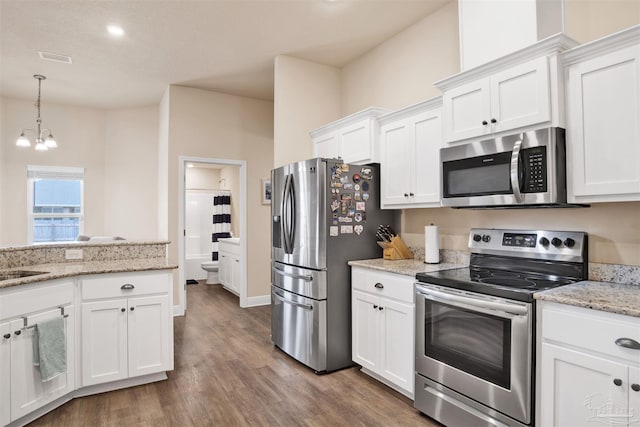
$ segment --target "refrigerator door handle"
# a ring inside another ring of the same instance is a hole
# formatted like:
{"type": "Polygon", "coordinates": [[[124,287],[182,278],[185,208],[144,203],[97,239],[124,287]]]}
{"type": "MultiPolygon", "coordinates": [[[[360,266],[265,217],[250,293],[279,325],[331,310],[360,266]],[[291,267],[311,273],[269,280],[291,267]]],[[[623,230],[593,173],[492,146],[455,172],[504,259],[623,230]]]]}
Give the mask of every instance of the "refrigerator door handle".
{"type": "Polygon", "coordinates": [[[281,296],[278,292],[274,292],[274,296],[282,302],[285,303],[308,310],[313,310],[313,306],[311,305],[301,303],[289,300],[282,295],[281,296]]]}
{"type": "Polygon", "coordinates": [[[308,282],[313,280],[313,276],[309,275],[298,275],[296,274],[288,273],[276,267],[272,267],[272,270],[278,274],[282,275],[283,276],[290,277],[295,279],[299,279],[308,282]]]}
{"type": "Polygon", "coordinates": [[[296,221],[295,190],[293,178],[293,174],[288,174],[285,180],[285,183],[283,201],[284,235],[285,245],[285,253],[292,254],[293,252],[293,245],[295,238],[296,221]]]}
{"type": "Polygon", "coordinates": [[[284,244],[284,250],[287,255],[291,253],[289,246],[289,233],[290,213],[287,209],[288,205],[289,189],[289,182],[292,175],[286,174],[285,179],[284,188],[282,202],[282,228],[284,244]]]}

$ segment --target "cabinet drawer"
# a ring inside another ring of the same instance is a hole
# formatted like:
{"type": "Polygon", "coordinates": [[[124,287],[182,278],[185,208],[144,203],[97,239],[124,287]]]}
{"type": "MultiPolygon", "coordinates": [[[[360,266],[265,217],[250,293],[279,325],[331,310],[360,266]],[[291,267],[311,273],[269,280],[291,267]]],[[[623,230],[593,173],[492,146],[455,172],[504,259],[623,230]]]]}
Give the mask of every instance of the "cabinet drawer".
{"type": "Polygon", "coordinates": [[[640,318],[618,315],[581,308],[555,305],[549,306],[545,304],[542,309],[542,339],[551,340],[635,362],[640,364],[640,350],[631,349],[616,345],[616,340],[623,338],[628,338],[640,343],[640,318]]]}
{"type": "Polygon", "coordinates": [[[171,276],[168,272],[162,271],[158,272],[108,274],[86,277],[81,280],[81,294],[83,300],[93,299],[136,296],[148,294],[168,293],[171,281],[169,280],[171,276]],[[133,285],[133,288],[129,289],[124,285],[133,285]]]}
{"type": "Polygon", "coordinates": [[[222,241],[224,240],[219,240],[219,244],[218,248],[219,252],[224,252],[233,255],[235,255],[239,256],[240,254],[240,249],[239,244],[235,243],[230,243],[222,241]]]}
{"type": "Polygon", "coordinates": [[[414,285],[415,279],[409,276],[407,276],[359,267],[352,267],[352,289],[358,290],[372,294],[395,299],[412,304],[414,300],[414,285]]]}
{"type": "Polygon", "coordinates": [[[47,281],[37,284],[34,288],[8,293],[0,296],[0,319],[16,317],[30,314],[34,312],[65,305],[73,303],[75,286],[73,281],[62,280],[56,281],[47,281]]]}

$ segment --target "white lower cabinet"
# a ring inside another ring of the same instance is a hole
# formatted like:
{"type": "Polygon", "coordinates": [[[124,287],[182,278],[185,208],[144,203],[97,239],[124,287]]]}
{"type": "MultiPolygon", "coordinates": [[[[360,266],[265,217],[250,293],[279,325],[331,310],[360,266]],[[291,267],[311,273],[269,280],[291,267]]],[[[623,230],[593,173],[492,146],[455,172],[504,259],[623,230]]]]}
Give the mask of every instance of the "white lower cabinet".
{"type": "Polygon", "coordinates": [[[413,278],[396,274],[371,270],[359,267],[352,267],[352,360],[362,366],[363,371],[411,398],[414,394],[414,323],[413,278]]]}
{"type": "Polygon", "coordinates": [[[621,339],[631,340],[640,343],[640,319],[580,308],[560,305],[543,301],[538,307],[539,321],[542,327],[538,369],[539,386],[538,395],[538,426],[598,426],[607,425],[630,426],[640,424],[640,350],[621,346],[621,339]]]}
{"type": "Polygon", "coordinates": [[[218,248],[219,252],[219,281],[225,288],[239,295],[241,277],[240,270],[240,254],[239,243],[233,242],[226,242],[225,239],[220,239],[218,248]]]}
{"type": "Polygon", "coordinates": [[[81,285],[82,293],[81,363],[82,369],[82,385],[87,386],[171,370],[173,366],[173,332],[169,301],[170,277],[169,273],[127,273],[125,274],[103,275],[84,279],[81,285]]]}
{"type": "Polygon", "coordinates": [[[29,289],[1,294],[0,301],[3,308],[1,315],[5,320],[0,320],[0,426],[17,420],[75,390],[75,312],[73,304],[74,282],[58,281],[42,283],[29,289]],[[44,383],[41,376],[39,367],[34,366],[33,351],[33,341],[36,330],[33,326],[59,317],[63,315],[64,308],[65,321],[66,357],[66,371],[44,383]]]}

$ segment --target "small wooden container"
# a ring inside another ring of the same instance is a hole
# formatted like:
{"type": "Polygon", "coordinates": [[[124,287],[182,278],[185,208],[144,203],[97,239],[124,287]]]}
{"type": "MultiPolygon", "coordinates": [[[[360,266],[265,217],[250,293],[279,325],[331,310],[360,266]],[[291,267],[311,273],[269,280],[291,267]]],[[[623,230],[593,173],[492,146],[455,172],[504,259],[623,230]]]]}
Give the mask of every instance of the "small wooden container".
{"type": "Polygon", "coordinates": [[[387,260],[414,259],[414,255],[410,249],[406,245],[398,235],[392,238],[391,242],[377,242],[383,249],[383,258],[387,260]]]}

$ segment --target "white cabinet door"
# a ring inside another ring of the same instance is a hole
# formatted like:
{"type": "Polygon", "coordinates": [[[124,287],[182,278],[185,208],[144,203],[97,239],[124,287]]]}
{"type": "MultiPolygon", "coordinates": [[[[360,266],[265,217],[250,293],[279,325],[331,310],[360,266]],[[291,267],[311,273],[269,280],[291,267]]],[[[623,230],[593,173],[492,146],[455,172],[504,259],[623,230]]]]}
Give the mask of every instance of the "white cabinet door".
{"type": "Polygon", "coordinates": [[[0,323],[0,425],[4,426],[11,421],[10,380],[10,347],[13,334],[8,321],[4,323],[0,323]]]}
{"type": "Polygon", "coordinates": [[[569,186],[568,191],[569,201],[581,203],[615,201],[640,201],[640,117],[640,48],[636,45],[571,65],[569,69],[568,108],[569,114],[567,136],[568,162],[572,167],[567,169],[569,186]]]}
{"type": "Polygon", "coordinates": [[[373,148],[373,136],[371,132],[371,119],[366,119],[345,127],[339,130],[340,148],[341,156],[345,163],[357,163],[371,160],[375,158],[375,153],[372,152],[373,148]]]}
{"type": "Polygon", "coordinates": [[[380,334],[379,328],[380,318],[378,311],[379,303],[379,298],[359,291],[352,291],[352,358],[354,362],[372,371],[376,371],[378,366],[378,354],[380,334]]]}
{"type": "Polygon", "coordinates": [[[541,418],[538,425],[545,426],[579,426],[627,425],[615,423],[620,420],[620,414],[629,414],[628,398],[629,396],[628,365],[542,342],[541,379],[541,389],[539,394],[541,398],[541,418]]]}
{"type": "Polygon", "coordinates": [[[452,142],[551,121],[551,102],[549,72],[549,59],[545,56],[510,68],[487,77],[448,90],[443,96],[444,125],[446,142],[452,142]]]}
{"type": "MultiPolygon", "coordinates": [[[[72,306],[66,306],[65,310],[68,316],[65,321],[67,368],[66,373],[61,374],[46,382],[42,381],[39,367],[33,365],[33,339],[35,332],[34,328],[21,330],[24,324],[22,319],[11,321],[11,328],[14,332],[11,342],[11,371],[10,375],[11,393],[11,420],[16,420],[64,395],[73,391],[75,386],[74,370],[75,366],[75,320],[72,306]],[[15,331],[22,331],[16,336],[15,331]]],[[[28,324],[32,325],[62,316],[58,308],[28,316],[28,324]]]]}
{"type": "Polygon", "coordinates": [[[441,109],[437,108],[414,117],[410,122],[413,147],[413,151],[410,158],[412,175],[413,191],[414,195],[411,199],[412,203],[425,207],[429,206],[440,207],[441,194],[440,161],[439,151],[442,145],[442,132],[441,109]]]}
{"type": "Polygon", "coordinates": [[[169,341],[170,337],[169,328],[169,318],[168,295],[133,298],[128,300],[127,321],[128,343],[128,375],[131,377],[165,371],[169,369],[171,356],[169,341]]]}
{"type": "Polygon", "coordinates": [[[492,76],[490,80],[491,84],[490,90],[491,98],[491,117],[486,119],[493,125],[492,132],[498,132],[528,126],[550,121],[551,115],[548,57],[542,57],[537,59],[508,69],[492,76]]]}
{"type": "Polygon", "coordinates": [[[405,120],[381,126],[381,181],[382,185],[381,192],[381,206],[402,204],[407,203],[411,186],[411,167],[414,161],[412,154],[412,143],[409,132],[409,122],[405,120]]]}
{"type": "Polygon", "coordinates": [[[444,93],[443,98],[444,129],[446,142],[451,142],[487,134],[491,132],[490,119],[491,111],[490,82],[489,78],[486,78],[456,87],[444,93]]]}
{"type": "Polygon", "coordinates": [[[229,262],[230,260],[229,255],[223,252],[219,252],[219,280],[222,285],[229,286],[230,266],[229,262]]]}
{"type": "Polygon", "coordinates": [[[337,132],[332,132],[317,137],[313,139],[313,156],[316,157],[332,158],[340,156],[340,141],[339,136],[337,132]]]}
{"type": "Polygon", "coordinates": [[[629,396],[629,415],[632,416],[630,421],[630,425],[634,425],[640,422],[640,367],[629,367],[629,383],[630,387],[629,396]]]}
{"type": "Polygon", "coordinates": [[[240,259],[235,256],[230,258],[231,264],[231,281],[230,279],[231,284],[230,288],[236,293],[239,293],[240,285],[239,286],[240,280],[240,259]]]}
{"type": "Polygon", "coordinates": [[[413,394],[414,390],[414,323],[414,309],[413,305],[397,302],[389,299],[381,298],[379,303],[381,319],[380,326],[380,344],[379,373],[385,378],[413,394]]]}
{"type": "Polygon", "coordinates": [[[112,300],[82,303],[82,331],[81,335],[82,343],[82,385],[85,386],[123,379],[127,377],[127,299],[112,300]]]}

